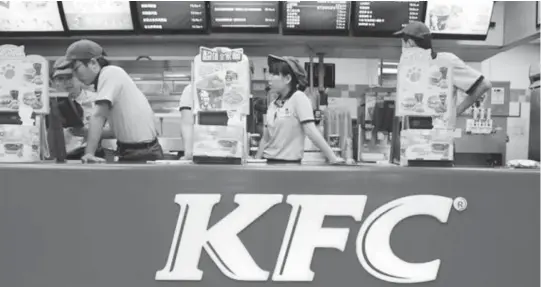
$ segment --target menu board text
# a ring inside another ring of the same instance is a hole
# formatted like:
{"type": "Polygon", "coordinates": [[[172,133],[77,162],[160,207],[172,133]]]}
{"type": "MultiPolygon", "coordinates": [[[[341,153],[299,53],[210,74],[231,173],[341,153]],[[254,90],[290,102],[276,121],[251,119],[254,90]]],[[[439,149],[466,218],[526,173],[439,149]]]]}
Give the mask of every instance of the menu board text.
{"type": "Polygon", "coordinates": [[[391,2],[367,1],[358,1],[356,7],[355,19],[356,25],[355,30],[362,31],[394,32],[399,30],[412,21],[424,21],[422,13],[423,13],[426,2],[422,1],[405,1],[401,2],[395,1],[391,2]]]}
{"type": "Polygon", "coordinates": [[[204,1],[173,1],[169,2],[165,1],[143,1],[139,2],[136,2],[139,22],[141,27],[145,30],[206,30],[206,18],[205,5],[204,1]]]}
{"type": "Polygon", "coordinates": [[[288,1],[284,3],[285,26],[283,27],[288,30],[315,31],[347,31],[349,27],[350,3],[349,1],[288,1]]]}
{"type": "Polygon", "coordinates": [[[278,1],[220,1],[218,2],[211,2],[211,24],[213,28],[278,28],[278,1]]]}

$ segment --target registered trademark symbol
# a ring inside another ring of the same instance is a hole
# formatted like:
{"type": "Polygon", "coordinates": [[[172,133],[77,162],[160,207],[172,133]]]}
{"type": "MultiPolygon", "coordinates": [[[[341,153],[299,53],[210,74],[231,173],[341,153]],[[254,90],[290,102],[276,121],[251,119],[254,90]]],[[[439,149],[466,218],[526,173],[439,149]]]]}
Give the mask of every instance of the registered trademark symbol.
{"type": "Polygon", "coordinates": [[[460,212],[464,211],[467,207],[468,204],[466,199],[462,197],[458,197],[454,200],[453,205],[455,209],[456,210],[460,212]]]}

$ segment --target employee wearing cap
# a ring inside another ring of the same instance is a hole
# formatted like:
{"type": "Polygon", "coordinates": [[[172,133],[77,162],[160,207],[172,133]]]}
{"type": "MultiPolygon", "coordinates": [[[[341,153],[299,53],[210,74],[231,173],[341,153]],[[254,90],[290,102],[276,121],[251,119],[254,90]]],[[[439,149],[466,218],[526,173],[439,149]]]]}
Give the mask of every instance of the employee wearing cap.
{"type": "MultiPolygon", "coordinates": [[[[66,100],[59,102],[59,106],[66,106],[63,110],[70,109],[80,120],[83,124],[82,128],[76,125],[67,119],[63,119],[64,133],[65,137],[66,149],[68,153],[67,159],[80,159],[84,154],[86,132],[88,128],[88,122],[93,110],[93,101],[95,100],[96,94],[84,89],[82,83],[73,77],[71,68],[58,68],[66,65],[66,57],[60,57],[55,63],[53,67],[54,72],[52,76],[53,84],[53,88],[58,92],[65,92],[69,94],[66,100]]],[[[105,128],[102,135],[103,138],[113,138],[114,136],[107,127],[105,128]]],[[[99,157],[105,154],[100,150],[97,153],[99,157]]]]}
{"type": "Polygon", "coordinates": [[[162,148],[158,141],[153,111],[145,95],[141,92],[128,74],[121,67],[110,65],[105,57],[106,55],[102,47],[93,41],[81,40],[69,45],[66,54],[66,58],[69,62],[64,66],[73,68],[73,75],[84,84],[93,85],[97,92],[95,112],[90,119],[86,151],[82,159],[86,163],[100,163],[106,160],[93,156],[100,142],[104,123],[108,121],[117,141],[119,161],[128,162],[145,162],[163,158],[162,148]]]}
{"type": "Polygon", "coordinates": [[[270,163],[300,163],[304,153],[304,142],[306,135],[321,150],[330,163],[335,164],[345,162],[337,157],[316,126],[311,101],[303,91],[307,85],[306,72],[297,59],[290,57],[280,57],[269,55],[268,60],[269,70],[271,74],[269,84],[272,91],[278,94],[278,98],[270,104],[267,111],[266,125],[256,158],[265,158],[270,163]]]}
{"type": "Polygon", "coordinates": [[[402,37],[402,45],[403,49],[428,49],[432,50],[432,58],[447,63],[452,69],[453,75],[452,80],[455,88],[464,91],[468,96],[464,101],[457,106],[456,111],[456,116],[460,115],[469,108],[487,92],[492,86],[490,82],[479,72],[467,65],[462,60],[452,53],[444,52],[436,53],[432,47],[432,37],[430,29],[424,23],[415,21],[410,23],[401,30],[394,34],[402,37]]]}

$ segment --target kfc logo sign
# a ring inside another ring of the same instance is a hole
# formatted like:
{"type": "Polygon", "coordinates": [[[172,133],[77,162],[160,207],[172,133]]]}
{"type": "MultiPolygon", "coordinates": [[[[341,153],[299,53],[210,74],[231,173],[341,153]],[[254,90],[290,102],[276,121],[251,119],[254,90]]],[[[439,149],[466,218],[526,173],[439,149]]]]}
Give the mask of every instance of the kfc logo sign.
{"type": "MultiPolygon", "coordinates": [[[[155,280],[172,281],[202,281],[204,271],[198,268],[202,248],[206,251],[222,273],[233,280],[246,281],[267,281],[271,275],[269,271],[261,269],[237,235],[273,207],[283,202],[283,194],[237,194],[234,199],[238,207],[210,228],[208,228],[213,208],[221,199],[221,194],[177,194],[174,201],[180,206],[180,211],[167,261],[164,268],[156,273],[155,280]]],[[[272,281],[281,282],[311,282],[315,275],[311,268],[311,264],[316,248],[330,248],[344,251],[349,233],[349,228],[322,228],[323,220],[328,216],[348,216],[359,222],[361,221],[367,197],[363,195],[288,195],[286,201],[292,209],[272,276],[272,281]]],[[[422,215],[433,217],[443,223],[447,222],[453,203],[453,199],[434,195],[416,195],[397,199],[378,208],[365,219],[356,238],[356,252],[360,264],[369,274],[387,282],[398,283],[421,283],[436,280],[440,264],[440,259],[422,263],[408,263],[394,254],[390,245],[390,237],[394,227],[405,218],[422,215]]],[[[455,208],[466,207],[465,202],[458,204],[455,199],[455,208]]]]}

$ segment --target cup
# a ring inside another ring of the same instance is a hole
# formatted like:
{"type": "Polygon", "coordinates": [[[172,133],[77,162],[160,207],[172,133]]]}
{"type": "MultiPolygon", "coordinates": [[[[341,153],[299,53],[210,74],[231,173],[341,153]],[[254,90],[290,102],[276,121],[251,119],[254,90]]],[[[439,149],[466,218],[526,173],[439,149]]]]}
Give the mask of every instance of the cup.
{"type": "Polygon", "coordinates": [[[36,98],[39,102],[41,99],[42,93],[43,93],[41,89],[35,89],[34,93],[36,97],[36,98]]]}
{"type": "Polygon", "coordinates": [[[446,104],[447,94],[445,93],[440,93],[439,96],[440,101],[444,107],[446,104]]]}
{"type": "Polygon", "coordinates": [[[18,90],[11,90],[10,93],[11,97],[15,100],[18,100],[19,92],[18,90]]]}
{"type": "Polygon", "coordinates": [[[422,93],[416,93],[415,96],[415,98],[418,103],[422,103],[423,101],[424,94],[422,93]]]}
{"type": "Polygon", "coordinates": [[[448,69],[447,67],[440,67],[440,72],[442,76],[441,78],[444,80],[446,80],[447,79],[448,69]]]}
{"type": "Polygon", "coordinates": [[[41,74],[42,64],[40,63],[35,63],[34,62],[33,67],[36,71],[36,76],[40,76],[41,74]]]}

